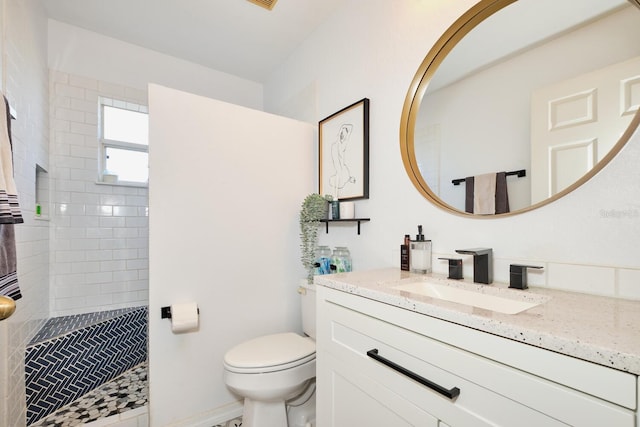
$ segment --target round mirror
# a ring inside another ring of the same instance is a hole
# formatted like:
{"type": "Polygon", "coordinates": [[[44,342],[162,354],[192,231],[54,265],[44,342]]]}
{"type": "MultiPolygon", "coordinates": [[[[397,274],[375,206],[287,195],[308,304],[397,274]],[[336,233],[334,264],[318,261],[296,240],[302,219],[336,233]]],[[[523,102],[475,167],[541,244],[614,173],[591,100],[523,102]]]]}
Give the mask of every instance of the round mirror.
{"type": "Polygon", "coordinates": [[[548,204],[583,184],[607,164],[624,145],[640,122],[640,6],[639,0],[482,0],[455,22],[436,43],[420,66],[406,97],[401,121],[400,144],[405,169],[416,187],[427,199],[450,212],[481,218],[492,218],[524,212],[548,204]]]}

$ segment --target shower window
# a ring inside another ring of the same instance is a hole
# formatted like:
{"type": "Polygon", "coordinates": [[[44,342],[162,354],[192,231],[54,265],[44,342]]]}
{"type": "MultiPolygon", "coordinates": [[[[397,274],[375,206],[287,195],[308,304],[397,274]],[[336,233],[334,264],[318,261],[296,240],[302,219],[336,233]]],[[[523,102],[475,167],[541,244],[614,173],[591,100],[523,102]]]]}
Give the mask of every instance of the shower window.
{"type": "Polygon", "coordinates": [[[100,98],[100,109],[99,114],[101,135],[100,181],[104,183],[114,183],[140,185],[146,185],[148,181],[148,114],[146,106],[131,103],[107,98],[100,98]]]}

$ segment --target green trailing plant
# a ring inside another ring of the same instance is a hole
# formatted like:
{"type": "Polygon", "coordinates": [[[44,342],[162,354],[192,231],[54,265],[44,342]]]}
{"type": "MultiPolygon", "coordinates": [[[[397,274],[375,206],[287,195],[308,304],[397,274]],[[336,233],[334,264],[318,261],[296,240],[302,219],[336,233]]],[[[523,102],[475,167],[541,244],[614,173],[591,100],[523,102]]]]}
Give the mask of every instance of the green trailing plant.
{"type": "Polygon", "coordinates": [[[305,198],[302,204],[300,215],[301,261],[307,273],[307,282],[312,284],[315,265],[315,252],[318,240],[318,228],[321,219],[326,219],[328,212],[328,202],[333,198],[330,196],[322,196],[316,193],[312,193],[305,198]]]}

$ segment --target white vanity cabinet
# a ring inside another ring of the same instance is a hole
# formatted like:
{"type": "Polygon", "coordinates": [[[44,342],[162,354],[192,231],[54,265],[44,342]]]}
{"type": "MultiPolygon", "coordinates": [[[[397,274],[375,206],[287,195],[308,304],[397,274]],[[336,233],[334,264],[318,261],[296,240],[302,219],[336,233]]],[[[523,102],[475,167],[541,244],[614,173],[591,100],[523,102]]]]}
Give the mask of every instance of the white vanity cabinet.
{"type": "Polygon", "coordinates": [[[426,426],[430,427],[531,426],[594,426],[636,427],[638,383],[634,375],[482,332],[348,293],[317,286],[317,424],[323,427],[343,427],[364,426],[371,427],[426,426]]]}

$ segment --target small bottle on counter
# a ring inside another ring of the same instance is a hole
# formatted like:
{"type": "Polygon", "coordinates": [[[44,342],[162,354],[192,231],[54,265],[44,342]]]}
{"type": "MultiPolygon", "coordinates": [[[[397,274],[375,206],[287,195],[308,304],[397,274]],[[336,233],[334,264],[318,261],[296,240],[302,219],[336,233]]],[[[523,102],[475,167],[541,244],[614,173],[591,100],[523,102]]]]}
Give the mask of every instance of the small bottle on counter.
{"type": "Polygon", "coordinates": [[[401,271],[410,271],[410,235],[406,234],[404,237],[404,241],[400,248],[401,262],[401,271]]]}
{"type": "Polygon", "coordinates": [[[411,241],[410,246],[410,268],[411,272],[425,274],[432,272],[431,255],[432,250],[431,245],[431,240],[426,240],[422,232],[422,225],[418,225],[418,233],[416,236],[416,240],[411,241]]]}

